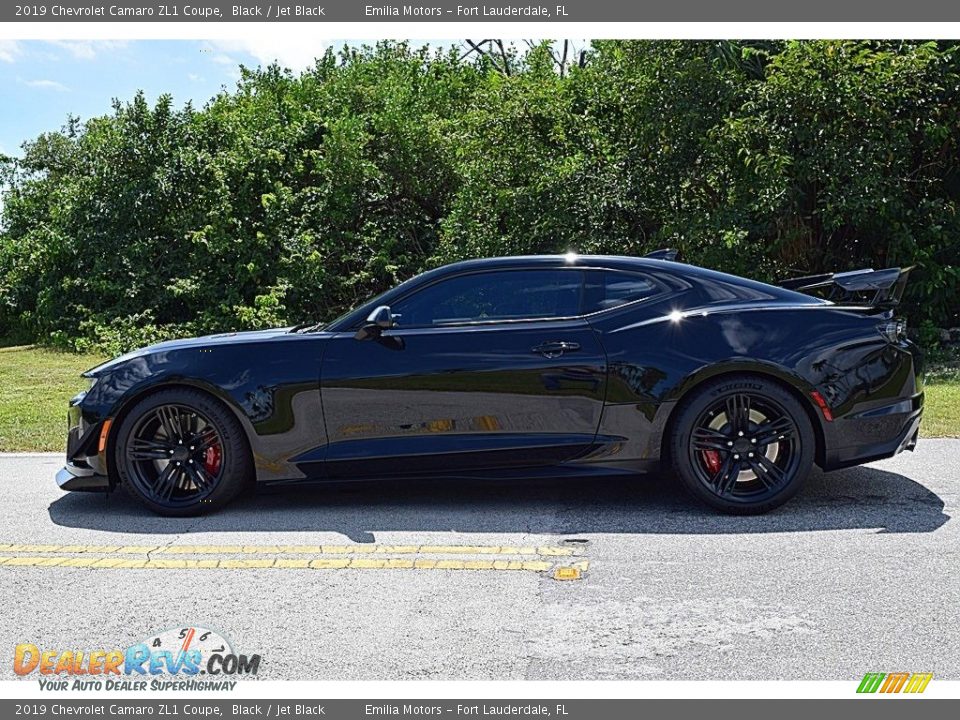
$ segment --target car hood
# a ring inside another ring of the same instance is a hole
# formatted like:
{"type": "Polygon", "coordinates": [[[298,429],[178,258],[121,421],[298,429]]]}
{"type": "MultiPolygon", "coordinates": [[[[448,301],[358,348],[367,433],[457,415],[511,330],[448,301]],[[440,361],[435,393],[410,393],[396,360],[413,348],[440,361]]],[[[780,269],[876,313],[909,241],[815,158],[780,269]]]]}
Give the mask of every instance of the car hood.
{"type": "MultiPolygon", "coordinates": [[[[96,377],[132,359],[155,353],[194,347],[206,347],[254,342],[259,342],[282,336],[288,336],[294,328],[288,327],[249,331],[220,333],[210,335],[170,340],[145,347],[125,354],[110,360],[83,373],[84,377],[96,377]]],[[[326,336],[330,333],[318,332],[311,332],[310,337],[326,336]]]]}
{"type": "Polygon", "coordinates": [[[200,346],[204,347],[267,340],[280,335],[285,335],[292,331],[290,327],[249,331],[220,333],[209,335],[171,340],[155,344],[142,349],[146,351],[161,351],[200,346]]]}

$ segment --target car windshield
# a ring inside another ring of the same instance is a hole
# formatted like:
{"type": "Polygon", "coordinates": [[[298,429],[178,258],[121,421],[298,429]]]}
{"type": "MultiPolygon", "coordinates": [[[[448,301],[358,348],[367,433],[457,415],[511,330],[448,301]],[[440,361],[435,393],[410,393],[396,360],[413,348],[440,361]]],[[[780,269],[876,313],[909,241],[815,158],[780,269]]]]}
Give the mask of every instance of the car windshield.
{"type": "Polygon", "coordinates": [[[361,303],[357,304],[329,321],[312,323],[303,323],[292,328],[290,332],[297,332],[302,333],[319,331],[336,325],[349,315],[353,313],[359,308],[368,305],[373,305],[381,298],[394,289],[392,288],[371,297],[361,303]]]}

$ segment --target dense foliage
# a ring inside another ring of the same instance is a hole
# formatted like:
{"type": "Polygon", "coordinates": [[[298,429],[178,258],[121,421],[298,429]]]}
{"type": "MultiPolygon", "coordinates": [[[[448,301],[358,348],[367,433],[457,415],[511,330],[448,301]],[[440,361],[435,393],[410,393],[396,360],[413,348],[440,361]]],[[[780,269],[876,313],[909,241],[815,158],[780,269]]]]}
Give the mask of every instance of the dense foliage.
{"type": "Polygon", "coordinates": [[[167,97],[150,106],[142,96],[115,104],[111,113],[26,142],[21,159],[0,158],[5,190],[0,238],[0,336],[112,351],[169,336],[325,319],[423,268],[464,257],[569,250],[634,254],[665,246],[678,247],[687,260],[766,280],[801,272],[917,264],[906,306],[915,324],[958,325],[960,270],[960,50],[948,43],[818,41],[776,43],[602,41],[562,72],[546,44],[505,58],[413,49],[394,43],[327,54],[299,77],[274,67],[244,73],[236,88],[216,96],[204,108],[175,108],[167,97]]]}

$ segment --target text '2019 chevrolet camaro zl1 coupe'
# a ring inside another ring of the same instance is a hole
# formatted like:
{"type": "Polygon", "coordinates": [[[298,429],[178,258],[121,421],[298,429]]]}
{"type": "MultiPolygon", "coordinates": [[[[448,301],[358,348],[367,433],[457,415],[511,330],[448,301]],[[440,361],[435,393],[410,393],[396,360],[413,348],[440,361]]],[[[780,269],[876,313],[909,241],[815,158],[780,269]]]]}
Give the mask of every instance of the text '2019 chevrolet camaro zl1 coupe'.
{"type": "Polygon", "coordinates": [[[677,262],[665,251],[643,258],[564,255],[482,259],[449,265],[414,277],[326,325],[224,334],[161,343],[117,358],[87,372],[91,387],[70,402],[67,461],[56,480],[66,490],[111,490],[121,485],[158,514],[191,515],[221,507],[248,485],[406,477],[491,478],[630,476],[663,465],[673,469],[687,491],[714,508],[731,513],[759,513],[777,507],[796,494],[815,463],[828,470],[888,457],[916,445],[922,409],[918,354],[893,311],[903,292],[907,270],[868,270],[800,278],[778,287],[677,262]]]}

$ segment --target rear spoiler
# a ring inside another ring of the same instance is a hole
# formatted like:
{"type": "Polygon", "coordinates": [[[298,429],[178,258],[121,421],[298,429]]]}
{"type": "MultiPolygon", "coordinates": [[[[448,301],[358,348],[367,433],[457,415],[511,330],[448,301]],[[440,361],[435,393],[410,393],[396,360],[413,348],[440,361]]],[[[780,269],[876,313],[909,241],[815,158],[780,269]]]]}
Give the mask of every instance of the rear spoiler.
{"type": "Polygon", "coordinates": [[[900,303],[909,274],[914,267],[906,268],[889,268],[881,270],[865,269],[839,273],[830,273],[800,277],[786,280],[779,283],[781,287],[826,299],[838,303],[887,309],[896,307],[900,303]]]}
{"type": "Polygon", "coordinates": [[[668,248],[663,248],[649,253],[643,256],[643,258],[670,261],[677,261],[679,257],[679,250],[668,248]]]}

